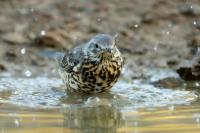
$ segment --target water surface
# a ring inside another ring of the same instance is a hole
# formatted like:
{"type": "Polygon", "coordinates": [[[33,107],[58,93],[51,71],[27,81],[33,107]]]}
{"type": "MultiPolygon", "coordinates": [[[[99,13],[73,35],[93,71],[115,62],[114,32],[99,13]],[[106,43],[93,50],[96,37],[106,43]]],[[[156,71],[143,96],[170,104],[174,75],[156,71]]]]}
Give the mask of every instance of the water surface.
{"type": "MultiPolygon", "coordinates": [[[[200,105],[198,101],[198,92],[193,89],[188,89],[186,84],[177,89],[160,87],[156,87],[152,84],[143,80],[136,80],[132,81],[121,79],[110,92],[96,95],[83,95],[67,94],[64,89],[62,82],[59,78],[55,77],[42,76],[28,77],[2,76],[0,80],[0,133],[7,133],[67,133],[65,132],[73,133],[82,132],[88,133],[101,132],[116,133],[140,133],[167,132],[196,133],[200,131],[200,105]]],[[[159,78],[166,74],[160,74],[160,76],[150,76],[150,82],[159,78]]]]}

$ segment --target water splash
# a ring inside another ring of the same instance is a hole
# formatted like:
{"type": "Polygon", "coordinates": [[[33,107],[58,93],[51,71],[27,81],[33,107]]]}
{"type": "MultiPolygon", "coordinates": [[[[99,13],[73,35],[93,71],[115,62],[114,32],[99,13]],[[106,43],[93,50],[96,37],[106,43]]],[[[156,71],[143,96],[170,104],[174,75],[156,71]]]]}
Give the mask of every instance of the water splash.
{"type": "Polygon", "coordinates": [[[197,22],[195,21],[193,21],[193,25],[197,25],[197,22]]]}
{"type": "Polygon", "coordinates": [[[26,77],[31,77],[32,76],[32,72],[30,70],[26,70],[24,73],[26,77]]]}
{"type": "Polygon", "coordinates": [[[176,90],[166,89],[162,89],[155,87],[152,85],[141,83],[129,84],[129,85],[126,83],[118,83],[116,88],[113,91],[116,93],[114,94],[119,94],[122,96],[127,98],[132,105],[132,107],[137,108],[149,107],[162,106],[178,104],[187,104],[196,99],[197,97],[193,92],[187,91],[176,90]],[[123,87],[125,89],[121,90],[123,89],[119,89],[123,87]]]}
{"type": "Polygon", "coordinates": [[[128,83],[124,81],[118,82],[115,86],[110,93],[106,93],[97,95],[87,96],[79,96],[67,95],[64,90],[62,86],[63,85],[61,80],[57,78],[40,77],[30,78],[32,77],[26,78],[19,78],[7,77],[0,79],[0,94],[9,89],[10,93],[6,97],[0,96],[0,102],[3,103],[32,107],[51,108],[62,108],[68,106],[79,104],[79,106],[93,107],[102,105],[107,106],[113,106],[117,108],[134,109],[148,107],[154,107],[171,105],[180,104],[188,104],[197,98],[197,97],[193,92],[189,91],[178,90],[164,89],[157,88],[149,84],[145,84],[141,82],[128,83]]]}
{"type": "Polygon", "coordinates": [[[59,100],[59,99],[66,94],[64,92],[56,91],[53,89],[61,85],[61,81],[59,79],[53,78],[35,77],[37,78],[16,78],[18,79],[12,78],[2,78],[0,81],[0,90],[1,92],[7,90],[8,88],[12,91],[11,95],[7,98],[4,98],[0,97],[0,101],[4,103],[8,103],[16,105],[21,105],[33,107],[38,106],[55,106],[60,105],[59,100]]]}
{"type": "Polygon", "coordinates": [[[23,56],[26,52],[26,48],[22,48],[20,51],[20,52],[23,56]]]}
{"type": "Polygon", "coordinates": [[[198,83],[197,81],[195,84],[196,87],[199,87],[200,85],[199,81],[198,83]]]}
{"type": "Polygon", "coordinates": [[[140,26],[137,24],[135,24],[134,27],[137,28],[140,26]]]}

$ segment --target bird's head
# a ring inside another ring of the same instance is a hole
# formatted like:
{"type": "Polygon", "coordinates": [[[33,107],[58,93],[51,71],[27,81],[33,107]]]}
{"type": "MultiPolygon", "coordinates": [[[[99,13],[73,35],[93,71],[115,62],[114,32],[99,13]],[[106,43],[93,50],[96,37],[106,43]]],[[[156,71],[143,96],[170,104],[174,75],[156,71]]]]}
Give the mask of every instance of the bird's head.
{"type": "Polygon", "coordinates": [[[113,36],[105,34],[100,34],[98,35],[97,35],[89,41],[88,46],[88,50],[89,54],[95,56],[95,57],[99,57],[104,60],[111,60],[115,55],[119,53],[119,52],[116,46],[116,36],[113,37],[113,36]]]}

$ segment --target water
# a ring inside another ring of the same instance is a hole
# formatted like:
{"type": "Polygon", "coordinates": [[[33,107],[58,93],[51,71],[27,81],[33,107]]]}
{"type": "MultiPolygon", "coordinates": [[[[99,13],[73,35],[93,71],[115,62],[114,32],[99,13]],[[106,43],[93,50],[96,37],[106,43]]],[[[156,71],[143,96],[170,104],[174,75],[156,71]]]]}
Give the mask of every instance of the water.
{"type": "Polygon", "coordinates": [[[70,133],[89,132],[93,133],[96,132],[123,133],[158,132],[167,133],[171,132],[192,133],[198,133],[200,129],[199,119],[200,117],[200,110],[199,105],[189,105],[187,106],[178,106],[174,107],[172,106],[153,109],[124,110],[118,110],[111,106],[82,107],[74,106],[68,106],[62,109],[32,109],[22,108],[18,110],[17,107],[3,106],[0,112],[1,123],[0,124],[1,133],[40,133],[64,133],[68,132],[70,133]]]}
{"type": "MultiPolygon", "coordinates": [[[[198,94],[192,89],[189,90],[185,88],[174,89],[157,87],[145,80],[138,79],[138,80],[131,81],[127,79],[122,79],[113,87],[112,92],[94,95],[83,95],[67,94],[64,89],[62,82],[58,77],[49,77],[47,73],[42,76],[19,76],[15,77],[10,74],[2,74],[0,81],[0,133],[46,133],[60,133],[73,132],[77,133],[81,132],[86,133],[103,132],[116,133],[167,132],[192,132],[197,133],[200,129],[200,106],[198,102],[198,94]]],[[[166,73],[169,76],[176,76],[173,72],[165,71],[152,71],[147,74],[150,79],[147,80],[152,82],[166,77],[166,73]]],[[[190,83],[187,87],[196,86],[197,83],[190,83]]]]}

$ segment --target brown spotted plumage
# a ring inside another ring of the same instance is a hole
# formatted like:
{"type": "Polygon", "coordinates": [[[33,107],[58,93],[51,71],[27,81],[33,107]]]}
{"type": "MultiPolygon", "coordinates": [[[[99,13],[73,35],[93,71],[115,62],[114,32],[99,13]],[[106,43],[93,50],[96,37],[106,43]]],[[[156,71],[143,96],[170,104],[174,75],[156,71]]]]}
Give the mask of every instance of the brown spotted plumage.
{"type": "Polygon", "coordinates": [[[103,92],[108,90],[112,88],[112,87],[117,81],[121,73],[123,64],[123,60],[120,53],[115,44],[115,37],[113,37],[109,35],[103,34],[99,34],[93,38],[87,43],[74,48],[66,54],[59,54],[58,53],[57,58],[59,65],[59,71],[60,75],[64,82],[68,91],[75,92],[86,93],[86,94],[103,92]]]}

